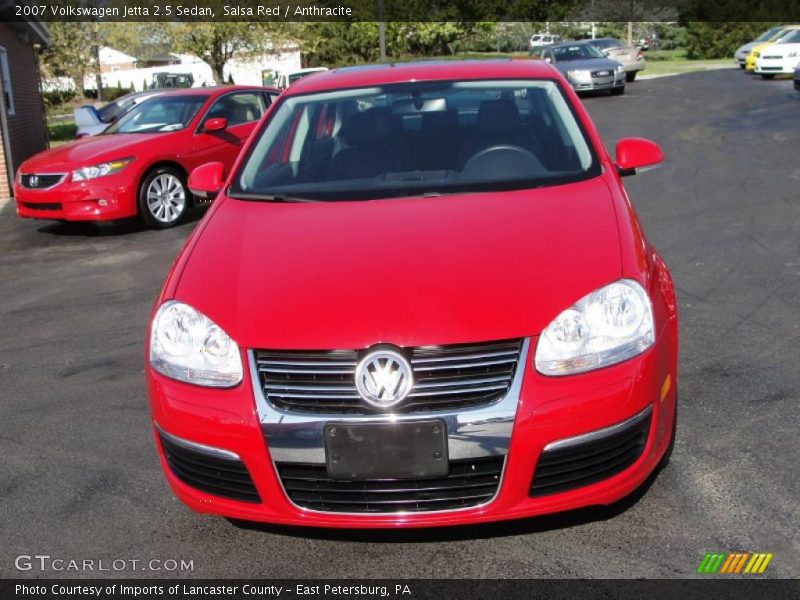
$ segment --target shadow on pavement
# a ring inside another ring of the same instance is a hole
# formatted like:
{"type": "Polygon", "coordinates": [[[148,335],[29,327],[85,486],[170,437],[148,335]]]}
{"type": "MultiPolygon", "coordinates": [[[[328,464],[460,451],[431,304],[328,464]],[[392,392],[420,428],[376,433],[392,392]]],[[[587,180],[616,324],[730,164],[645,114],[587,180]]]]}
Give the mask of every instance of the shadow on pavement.
{"type": "Polygon", "coordinates": [[[646,494],[661,471],[657,468],[641,486],[629,495],[612,505],[589,507],[550,515],[485,524],[407,529],[356,529],[352,528],[332,529],[276,525],[228,519],[231,524],[240,529],[263,532],[278,535],[336,541],[379,543],[425,543],[447,541],[458,541],[517,536],[569,528],[593,522],[609,520],[625,512],[636,504],[646,494]]]}
{"type": "MultiPolygon", "coordinates": [[[[150,231],[137,217],[104,222],[80,221],[73,222],[63,221],[47,222],[36,230],[40,233],[58,236],[87,237],[104,237],[130,235],[150,231]]],[[[179,228],[197,221],[202,218],[205,213],[204,207],[195,207],[190,210],[182,224],[176,227],[179,228]]]]}

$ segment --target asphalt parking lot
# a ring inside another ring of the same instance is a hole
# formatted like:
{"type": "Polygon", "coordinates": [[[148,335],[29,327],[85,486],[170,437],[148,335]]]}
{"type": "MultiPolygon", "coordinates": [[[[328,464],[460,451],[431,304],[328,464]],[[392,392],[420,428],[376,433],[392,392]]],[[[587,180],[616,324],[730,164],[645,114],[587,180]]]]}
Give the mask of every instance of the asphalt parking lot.
{"type": "MultiPolygon", "coordinates": [[[[681,323],[678,438],[672,462],[646,489],[614,507],[488,526],[401,532],[322,531],[276,527],[238,528],[223,519],[194,514],[173,497],[161,475],[150,428],[143,378],[143,335],[151,304],[178,249],[197,221],[163,232],[146,231],[131,223],[97,226],[16,220],[10,205],[0,213],[0,535],[0,577],[75,575],[71,573],[17,572],[13,558],[23,554],[43,554],[70,559],[192,559],[195,577],[501,577],[690,577],[706,551],[758,551],[775,553],[767,574],[782,577],[800,577],[798,400],[800,385],[800,98],[788,80],[766,82],[732,69],[642,81],[629,85],[626,96],[585,99],[609,149],[622,136],[645,136],[661,144],[668,160],[661,169],[625,180],[646,231],[670,266],[678,289],[681,323]]],[[[168,575],[125,571],[116,575],[168,575]]]]}

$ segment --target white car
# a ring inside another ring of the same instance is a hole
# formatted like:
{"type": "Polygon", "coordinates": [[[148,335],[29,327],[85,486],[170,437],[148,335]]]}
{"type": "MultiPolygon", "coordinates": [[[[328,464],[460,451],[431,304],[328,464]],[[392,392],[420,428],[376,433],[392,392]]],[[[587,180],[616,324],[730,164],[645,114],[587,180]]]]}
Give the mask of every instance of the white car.
{"type": "Polygon", "coordinates": [[[313,73],[327,71],[328,69],[324,67],[316,67],[312,68],[306,68],[280,74],[277,79],[277,87],[280,89],[287,89],[291,84],[300,79],[313,73]]]}
{"type": "Polygon", "coordinates": [[[756,60],[755,72],[765,79],[771,79],[777,75],[782,74],[789,75],[793,74],[796,68],[800,63],[800,29],[792,31],[777,42],[765,48],[760,54],[756,60]]]}
{"type": "Polygon", "coordinates": [[[533,34],[530,39],[529,44],[531,48],[547,46],[560,42],[560,36],[546,33],[544,34],[533,34]]]}
{"type": "Polygon", "coordinates": [[[144,91],[124,95],[110,102],[98,109],[91,105],[86,105],[74,109],[73,114],[76,126],[76,138],[98,135],[104,130],[123,113],[145,100],[163,92],[155,91],[144,91]]]}

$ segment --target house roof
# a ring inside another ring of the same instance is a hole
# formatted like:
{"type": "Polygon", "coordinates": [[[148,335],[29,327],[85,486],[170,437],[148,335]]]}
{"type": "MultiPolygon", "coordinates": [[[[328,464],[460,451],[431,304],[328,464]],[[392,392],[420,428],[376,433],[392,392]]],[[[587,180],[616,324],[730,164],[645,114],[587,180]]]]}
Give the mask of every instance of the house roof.
{"type": "Polygon", "coordinates": [[[32,37],[31,41],[38,43],[46,47],[49,46],[51,39],[49,30],[44,23],[33,17],[23,17],[21,18],[16,15],[16,5],[30,5],[31,3],[24,0],[13,2],[9,0],[0,0],[0,21],[4,22],[9,27],[19,32],[22,32],[32,37]]]}

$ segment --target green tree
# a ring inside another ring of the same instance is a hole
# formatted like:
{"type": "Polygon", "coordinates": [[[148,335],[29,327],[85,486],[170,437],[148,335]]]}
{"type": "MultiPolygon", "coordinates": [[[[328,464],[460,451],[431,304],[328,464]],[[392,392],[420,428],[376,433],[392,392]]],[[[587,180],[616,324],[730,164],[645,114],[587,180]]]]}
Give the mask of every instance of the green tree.
{"type": "Polygon", "coordinates": [[[766,30],[778,24],[777,23],[759,22],[708,22],[692,21],[686,23],[687,49],[687,57],[693,59],[709,59],[730,57],[740,45],[753,40],[766,30]]]}
{"type": "Polygon", "coordinates": [[[220,84],[224,82],[224,68],[232,58],[246,58],[280,51],[286,43],[297,37],[297,24],[289,23],[243,22],[183,22],[162,24],[166,27],[167,38],[171,40],[173,51],[195,55],[208,63],[211,68],[216,83],[220,84]]]}

